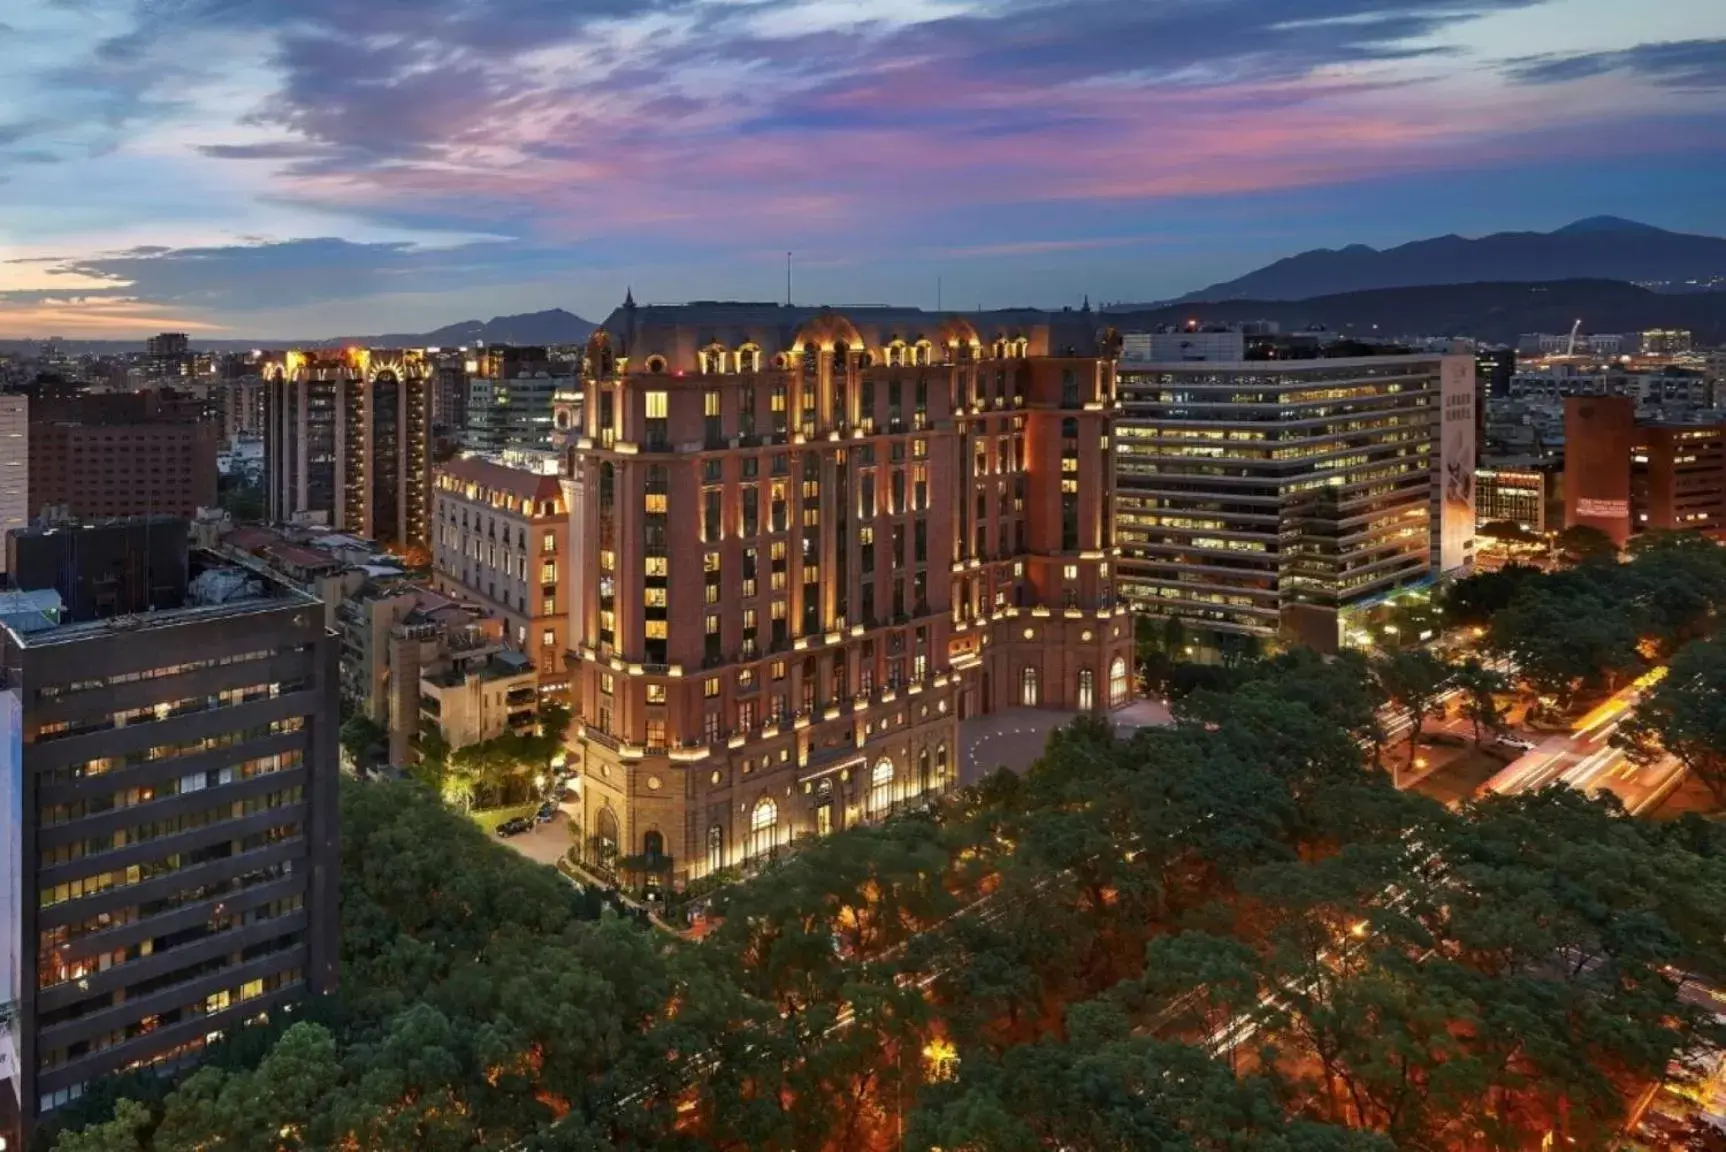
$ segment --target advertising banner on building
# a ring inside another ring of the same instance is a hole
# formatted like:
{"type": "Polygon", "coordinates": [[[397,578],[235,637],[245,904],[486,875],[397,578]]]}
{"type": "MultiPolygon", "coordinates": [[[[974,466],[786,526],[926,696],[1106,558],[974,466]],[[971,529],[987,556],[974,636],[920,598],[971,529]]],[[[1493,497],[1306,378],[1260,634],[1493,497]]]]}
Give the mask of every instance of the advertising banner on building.
{"type": "Polygon", "coordinates": [[[1454,355],[1443,358],[1441,373],[1439,532],[1439,569],[1442,574],[1458,571],[1472,564],[1475,528],[1476,398],[1475,363],[1471,356],[1454,355]]]}

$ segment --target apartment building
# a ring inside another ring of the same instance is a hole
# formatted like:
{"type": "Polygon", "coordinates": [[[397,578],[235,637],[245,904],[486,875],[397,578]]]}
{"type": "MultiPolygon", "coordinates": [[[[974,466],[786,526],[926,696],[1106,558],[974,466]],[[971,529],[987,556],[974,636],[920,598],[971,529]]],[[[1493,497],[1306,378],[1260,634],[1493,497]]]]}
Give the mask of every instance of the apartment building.
{"type": "Polygon", "coordinates": [[[433,485],[433,561],[435,586],[445,593],[471,599],[504,620],[508,637],[534,664],[544,690],[563,692],[570,682],[563,655],[567,649],[569,536],[571,520],[558,477],[471,458],[448,461],[436,467],[433,485]]]}
{"type": "Polygon", "coordinates": [[[1468,356],[1357,354],[1366,350],[1350,343],[1310,359],[1158,364],[1123,362],[1118,380],[1124,411],[1117,430],[1118,512],[1121,596],[1141,612],[1180,619],[1203,631],[1300,640],[1323,651],[1336,651],[1349,610],[1469,564],[1473,547],[1474,361],[1468,356]]]}
{"type": "Polygon", "coordinates": [[[584,765],[583,851],[597,868],[627,856],[672,883],[764,859],[799,836],[822,834],[943,792],[957,777],[957,720],[1014,705],[1105,711],[1132,697],[1130,618],[1115,601],[1111,433],[1115,415],[1114,338],[1087,313],[1004,312],[955,317],[902,309],[819,310],[747,303],[638,308],[630,299],[593,335],[565,483],[572,555],[593,560],[570,566],[572,701],[584,765]]]}
{"type": "Polygon", "coordinates": [[[264,432],[268,516],[272,520],[318,519],[331,528],[358,534],[404,554],[429,546],[430,507],[432,370],[421,351],[349,349],[341,351],[291,351],[261,362],[266,385],[264,432]]]}
{"type": "MultiPolygon", "coordinates": [[[[224,1035],[334,988],[337,978],[337,715],[335,651],[315,600],[259,574],[197,552],[137,583],[152,601],[113,604],[121,614],[89,620],[59,609],[59,592],[47,588],[0,610],[4,687],[0,695],[0,849],[0,969],[11,1014],[0,1025],[0,1066],[26,1129],[109,1073],[180,1065],[224,1035]]],[[[109,528],[67,530],[99,535],[109,528]]]]}

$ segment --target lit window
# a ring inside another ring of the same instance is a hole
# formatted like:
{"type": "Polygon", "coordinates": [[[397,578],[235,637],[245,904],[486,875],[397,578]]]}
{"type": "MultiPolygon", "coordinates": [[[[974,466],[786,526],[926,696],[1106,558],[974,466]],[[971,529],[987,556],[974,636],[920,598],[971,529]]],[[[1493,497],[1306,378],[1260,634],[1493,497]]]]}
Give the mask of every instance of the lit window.
{"type": "Polygon", "coordinates": [[[668,415],[668,393],[661,391],[650,391],[645,394],[645,403],[646,419],[666,419],[668,415]]]}

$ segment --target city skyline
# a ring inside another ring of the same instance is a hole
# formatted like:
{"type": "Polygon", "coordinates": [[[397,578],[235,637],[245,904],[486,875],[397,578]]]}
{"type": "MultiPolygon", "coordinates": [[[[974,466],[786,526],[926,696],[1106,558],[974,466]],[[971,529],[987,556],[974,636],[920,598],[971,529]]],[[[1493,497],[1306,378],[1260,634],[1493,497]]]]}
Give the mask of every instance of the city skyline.
{"type": "Polygon", "coordinates": [[[208,337],[297,337],[404,330],[560,306],[599,321],[630,284],[642,300],[783,296],[785,251],[795,250],[799,302],[921,304],[965,308],[1171,297],[1309,248],[1556,226],[1604,212],[1682,231],[1725,232],[1726,12],[1705,0],[1667,0],[1634,8],[1587,0],[1302,0],[1297,18],[1270,0],[981,4],[963,0],[731,4],[670,0],[643,14],[614,0],[444,0],[365,7],[341,1],[65,0],[3,15],[0,102],[0,336],[133,337],[166,328],[208,337]]]}

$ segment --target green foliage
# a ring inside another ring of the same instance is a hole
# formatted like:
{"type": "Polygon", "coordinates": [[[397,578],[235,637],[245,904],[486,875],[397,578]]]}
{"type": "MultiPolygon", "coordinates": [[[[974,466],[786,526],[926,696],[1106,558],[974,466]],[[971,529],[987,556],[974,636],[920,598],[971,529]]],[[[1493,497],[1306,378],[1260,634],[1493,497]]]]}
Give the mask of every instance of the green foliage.
{"type": "Polygon", "coordinates": [[[1584,562],[1616,559],[1619,549],[1609,535],[1599,529],[1584,525],[1572,525],[1559,532],[1556,538],[1556,544],[1561,554],[1573,562],[1584,562]]]}
{"type": "MultiPolygon", "coordinates": [[[[185,1079],[163,1104],[63,1138],[61,1148],[166,1152],[195,1148],[538,1149],[804,1152],[892,1147],[970,1152],[1080,1148],[1303,1152],[1536,1147],[1550,1130],[1567,1146],[1605,1147],[1637,1088],[1712,1027],[1679,996],[1678,972],[1726,978],[1726,832],[1694,822],[1656,827],[1562,788],[1448,811],[1394,788],[1366,759],[1386,690],[1417,714],[1451,670],[1411,652],[1376,663],[1295,652],[1233,671],[1231,688],[1194,691],[1171,727],[1121,737],[1106,720],[1086,717],[1053,734],[1040,760],[1023,776],[997,774],[921,814],[814,840],[753,880],[712,894],[720,921],[702,944],[678,945],[588,908],[562,879],[501,849],[415,784],[352,786],[343,793],[343,979],[339,1008],[289,1028],[257,1066],[212,1066],[185,1079]]],[[[1540,595],[1602,595],[1616,566],[1571,574],[1540,595]]],[[[1468,693],[1496,694],[1491,674],[1466,665],[1453,672],[1468,693]]]]}
{"type": "Polygon", "coordinates": [[[1542,574],[1539,569],[1521,565],[1508,565],[1496,571],[1480,572],[1455,582],[1448,587],[1442,598],[1442,613],[1447,627],[1486,626],[1497,613],[1508,607],[1525,587],[1539,580],[1542,574]]]}
{"type": "Polygon", "coordinates": [[[388,743],[388,731],[362,713],[355,713],[347,718],[341,725],[338,738],[343,750],[355,764],[364,765],[371,763],[378,748],[388,743]]]}
{"type": "Polygon", "coordinates": [[[1644,694],[1641,701],[1613,739],[1639,763],[1652,763],[1669,753],[1710,789],[1716,800],[1726,804],[1726,638],[1717,638],[1690,643],[1672,660],[1667,677],[1644,694]]]}

